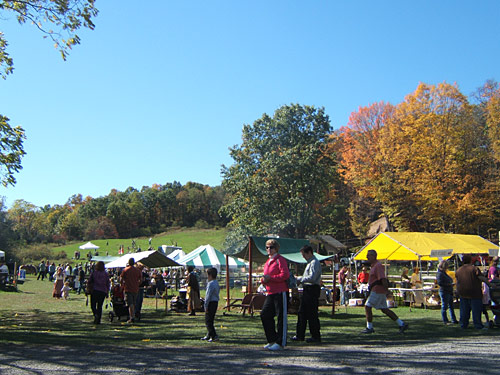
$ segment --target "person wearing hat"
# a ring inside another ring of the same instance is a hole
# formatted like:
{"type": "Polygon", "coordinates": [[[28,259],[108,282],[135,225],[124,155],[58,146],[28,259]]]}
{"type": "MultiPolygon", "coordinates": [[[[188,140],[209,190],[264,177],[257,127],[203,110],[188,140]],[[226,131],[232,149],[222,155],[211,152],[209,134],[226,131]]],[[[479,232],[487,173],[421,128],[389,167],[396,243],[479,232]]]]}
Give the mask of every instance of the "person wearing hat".
{"type": "Polygon", "coordinates": [[[492,258],[488,272],[488,281],[490,281],[490,282],[495,279],[499,279],[500,278],[500,274],[498,268],[499,258],[500,257],[496,256],[492,258]]]}

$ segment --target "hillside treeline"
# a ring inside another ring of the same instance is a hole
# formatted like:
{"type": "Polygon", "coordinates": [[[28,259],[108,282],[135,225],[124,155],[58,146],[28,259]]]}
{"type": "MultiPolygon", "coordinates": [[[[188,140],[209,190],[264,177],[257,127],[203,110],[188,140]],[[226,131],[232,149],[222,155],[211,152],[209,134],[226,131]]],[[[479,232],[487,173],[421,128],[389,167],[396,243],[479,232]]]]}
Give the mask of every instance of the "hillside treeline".
{"type": "Polygon", "coordinates": [[[163,185],[156,184],[151,187],[144,187],[140,190],[130,187],[124,191],[113,190],[106,196],[95,198],[88,197],[84,198],[79,194],[70,197],[64,205],[45,206],[41,208],[23,200],[17,200],[8,210],[3,204],[0,208],[0,248],[8,248],[13,246],[47,242],[64,243],[69,240],[87,240],[109,238],[126,238],[153,235],[164,231],[173,226],[192,227],[203,227],[225,226],[226,220],[217,213],[225,196],[221,187],[212,187],[192,182],[182,185],[176,182],[163,185]]]}
{"type": "Polygon", "coordinates": [[[25,201],[17,201],[9,209],[0,205],[0,249],[17,244],[147,236],[162,232],[172,226],[191,227],[230,226],[227,249],[247,235],[272,233],[299,238],[313,234],[332,234],[342,241],[354,238],[365,238],[370,223],[382,217],[387,219],[390,230],[440,232],[479,234],[488,238],[500,228],[500,86],[495,82],[489,81],[470,96],[463,94],[456,85],[444,83],[436,85],[421,84],[399,104],[379,102],[363,107],[352,113],[347,124],[334,131],[324,109],[296,104],[281,106],[272,116],[265,114],[251,125],[243,125],[242,144],[229,149],[234,164],[222,168],[223,184],[213,187],[191,182],[183,186],[176,182],[138,189],[130,188],[122,192],[114,190],[104,197],[94,198],[74,195],[63,205],[37,207],[25,201]]]}

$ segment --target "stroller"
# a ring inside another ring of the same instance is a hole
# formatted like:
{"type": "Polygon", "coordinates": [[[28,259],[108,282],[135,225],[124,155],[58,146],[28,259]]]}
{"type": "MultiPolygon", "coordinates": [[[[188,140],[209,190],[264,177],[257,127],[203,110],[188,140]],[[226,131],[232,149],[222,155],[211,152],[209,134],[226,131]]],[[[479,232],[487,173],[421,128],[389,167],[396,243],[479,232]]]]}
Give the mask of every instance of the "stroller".
{"type": "Polygon", "coordinates": [[[119,321],[123,317],[129,318],[129,312],[128,307],[125,302],[123,288],[119,285],[114,285],[111,289],[111,305],[114,310],[109,312],[109,319],[111,323],[116,315],[119,321]]]}

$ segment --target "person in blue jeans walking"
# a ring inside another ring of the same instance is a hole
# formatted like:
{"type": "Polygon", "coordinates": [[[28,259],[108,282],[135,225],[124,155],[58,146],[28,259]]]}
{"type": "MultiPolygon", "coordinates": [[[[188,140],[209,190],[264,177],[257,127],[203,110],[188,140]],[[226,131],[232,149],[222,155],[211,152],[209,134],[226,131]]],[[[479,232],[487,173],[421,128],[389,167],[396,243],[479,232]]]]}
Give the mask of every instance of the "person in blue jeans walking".
{"type": "Polygon", "coordinates": [[[472,258],[470,254],[464,254],[462,259],[463,265],[456,271],[457,289],[460,299],[460,328],[465,329],[468,327],[471,313],[472,311],[473,324],[476,329],[480,329],[484,328],[481,319],[483,305],[482,302],[482,281],[489,285],[487,278],[482,275],[480,270],[472,264],[472,258]]]}
{"type": "Polygon", "coordinates": [[[453,280],[447,273],[449,265],[448,260],[444,260],[439,263],[436,277],[436,281],[439,287],[439,293],[441,300],[441,312],[443,323],[446,325],[450,323],[447,316],[447,311],[449,308],[450,316],[451,320],[453,324],[458,324],[455,314],[454,310],[454,306],[453,299],[454,301],[453,290],[453,280]]]}

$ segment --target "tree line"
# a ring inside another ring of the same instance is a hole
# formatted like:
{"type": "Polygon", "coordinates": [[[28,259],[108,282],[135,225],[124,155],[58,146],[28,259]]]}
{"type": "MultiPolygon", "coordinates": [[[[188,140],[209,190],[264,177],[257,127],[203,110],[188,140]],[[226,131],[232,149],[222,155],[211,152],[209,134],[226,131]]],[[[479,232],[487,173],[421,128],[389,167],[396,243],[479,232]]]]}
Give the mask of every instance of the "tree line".
{"type": "Polygon", "coordinates": [[[281,107],[271,116],[265,114],[251,125],[244,125],[242,144],[229,149],[235,164],[223,168],[223,186],[229,196],[221,210],[230,218],[230,233],[226,243],[229,248],[241,245],[244,235],[272,233],[301,238],[308,234],[332,234],[342,241],[354,237],[365,239],[369,223],[384,216],[393,231],[417,231],[477,234],[487,237],[498,230],[500,222],[499,198],[500,184],[500,89],[497,82],[488,81],[468,98],[457,86],[445,83],[430,85],[422,83],[399,104],[379,102],[363,107],[352,113],[347,124],[333,132],[325,109],[294,104],[281,107]]]}
{"type": "Polygon", "coordinates": [[[23,200],[16,200],[8,210],[2,200],[0,207],[0,245],[4,248],[23,246],[35,243],[62,243],[73,240],[86,240],[110,238],[127,238],[153,235],[165,231],[172,226],[205,228],[217,226],[225,226],[228,221],[218,213],[224,197],[222,188],[190,182],[183,185],[178,182],[145,186],[140,191],[130,186],[124,192],[112,190],[108,195],[96,198],[87,197],[83,198],[81,194],[72,195],[65,204],[39,207],[23,200]]]}
{"type": "Polygon", "coordinates": [[[2,202],[0,206],[0,248],[33,243],[148,236],[165,231],[171,226],[198,227],[229,226],[226,250],[242,245],[248,235],[276,234],[299,239],[314,234],[331,234],[342,241],[352,238],[365,239],[369,224],[380,217],[387,218],[391,230],[463,233],[478,234],[487,237],[498,230],[500,222],[499,194],[500,190],[500,87],[495,81],[488,81],[468,98],[457,86],[445,83],[430,85],[422,83],[399,104],[380,102],[363,107],[352,113],[346,125],[334,131],[324,108],[297,104],[283,105],[272,115],[265,114],[250,125],[243,125],[242,143],[231,148],[232,166],[222,166],[222,185],[214,187],[191,182],[184,185],[176,182],[137,189],[131,187],[122,192],[114,190],[105,197],[93,198],[74,195],[63,205],[38,207],[19,199],[8,210],[2,202]]]}

